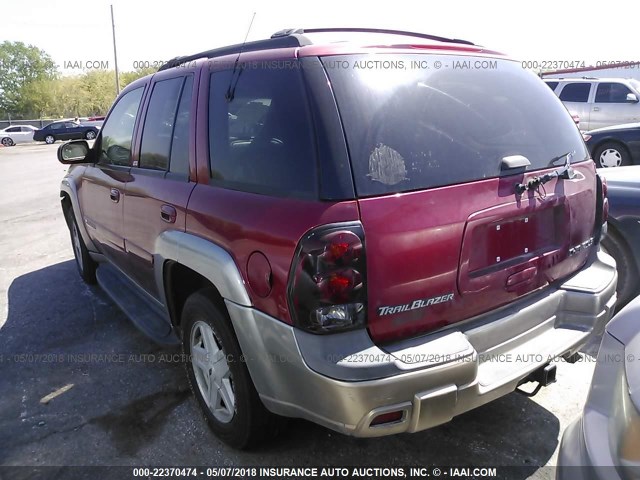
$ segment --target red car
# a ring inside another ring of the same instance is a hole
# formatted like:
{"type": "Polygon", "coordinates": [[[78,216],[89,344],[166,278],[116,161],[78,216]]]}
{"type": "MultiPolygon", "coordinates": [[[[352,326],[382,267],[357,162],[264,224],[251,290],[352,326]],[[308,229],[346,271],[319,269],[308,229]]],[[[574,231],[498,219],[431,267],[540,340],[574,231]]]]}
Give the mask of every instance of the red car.
{"type": "Polygon", "coordinates": [[[213,50],[173,60],[156,73],[129,84],[117,98],[91,150],[83,140],[59,147],[60,161],[72,165],[62,183],[61,196],[80,274],[89,283],[97,281],[143,331],[160,342],[181,342],[189,361],[188,376],[211,428],[223,440],[236,447],[249,447],[273,432],[279,416],[302,417],[348,435],[368,437],[424,430],[532,382],[545,386],[555,378],[554,358],[574,360],[576,351],[608,320],[616,299],[616,263],[598,247],[607,212],[605,195],[581,136],[566,108],[541,80],[510,59],[469,42],[421,34],[363,29],[284,30],[265,40],[213,50]],[[348,35],[350,42],[332,42],[348,35]]]}

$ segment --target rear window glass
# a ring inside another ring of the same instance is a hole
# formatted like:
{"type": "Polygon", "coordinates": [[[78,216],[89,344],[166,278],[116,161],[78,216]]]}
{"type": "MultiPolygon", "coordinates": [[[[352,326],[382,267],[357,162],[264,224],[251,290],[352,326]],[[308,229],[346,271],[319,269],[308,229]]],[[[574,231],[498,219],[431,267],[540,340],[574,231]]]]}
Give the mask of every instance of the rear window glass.
{"type": "Polygon", "coordinates": [[[588,153],[579,132],[567,110],[544,82],[513,61],[452,56],[416,55],[397,56],[375,55],[375,62],[366,56],[353,55],[322,58],[332,84],[346,133],[358,196],[368,196],[429,188],[512,174],[514,171],[501,171],[501,161],[505,156],[524,155],[532,165],[527,170],[547,168],[553,159],[563,154],[575,151],[573,162],[588,159],[588,153]]]}

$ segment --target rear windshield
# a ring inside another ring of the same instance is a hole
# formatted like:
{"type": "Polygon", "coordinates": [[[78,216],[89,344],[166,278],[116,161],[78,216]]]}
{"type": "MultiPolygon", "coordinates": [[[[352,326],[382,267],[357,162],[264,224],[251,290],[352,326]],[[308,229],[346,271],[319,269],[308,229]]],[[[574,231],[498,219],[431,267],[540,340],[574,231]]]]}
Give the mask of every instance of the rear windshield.
{"type": "MultiPolygon", "coordinates": [[[[358,197],[423,189],[512,174],[514,170],[501,172],[501,161],[505,156],[524,155],[532,165],[527,170],[549,168],[553,159],[574,150],[573,162],[588,159],[588,153],[583,140],[574,122],[564,106],[543,81],[516,62],[476,57],[417,55],[357,55],[324,57],[322,61],[332,84],[343,123],[350,152],[358,197]]],[[[553,164],[562,164],[563,158],[553,164]]]]}

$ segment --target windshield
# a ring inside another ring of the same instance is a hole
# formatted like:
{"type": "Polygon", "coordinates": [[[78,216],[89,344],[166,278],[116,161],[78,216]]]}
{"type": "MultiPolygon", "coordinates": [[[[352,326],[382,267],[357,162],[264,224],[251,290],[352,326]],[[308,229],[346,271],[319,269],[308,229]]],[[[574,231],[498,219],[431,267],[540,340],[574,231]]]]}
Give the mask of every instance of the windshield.
{"type": "Polygon", "coordinates": [[[343,121],[352,162],[358,196],[365,196],[416,190],[512,174],[509,170],[500,172],[502,158],[519,155],[526,157],[531,165],[528,170],[547,168],[551,160],[566,153],[575,151],[572,162],[588,160],[588,153],[578,129],[563,105],[543,81],[513,61],[472,57],[417,55],[359,55],[323,57],[323,61],[332,85],[343,121]]]}

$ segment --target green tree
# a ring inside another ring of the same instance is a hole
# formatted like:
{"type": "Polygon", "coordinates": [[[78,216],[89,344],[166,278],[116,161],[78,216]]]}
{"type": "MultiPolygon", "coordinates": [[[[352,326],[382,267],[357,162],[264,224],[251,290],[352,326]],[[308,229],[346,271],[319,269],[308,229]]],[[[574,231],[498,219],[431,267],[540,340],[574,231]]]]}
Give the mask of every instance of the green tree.
{"type": "Polygon", "coordinates": [[[48,54],[37,47],[19,42],[3,41],[0,45],[0,112],[4,116],[8,114],[20,115],[19,106],[21,102],[21,90],[32,82],[53,79],[57,76],[56,65],[48,54]]]}
{"type": "Polygon", "coordinates": [[[156,73],[157,69],[150,67],[146,67],[148,68],[143,68],[132,71],[124,72],[120,72],[120,84],[122,88],[136,80],[143,77],[151,74],[156,73]]]}

